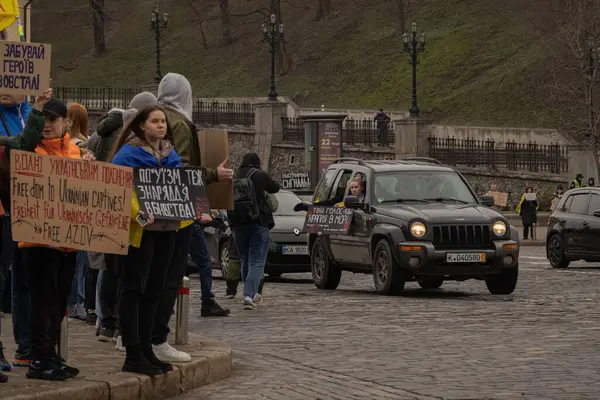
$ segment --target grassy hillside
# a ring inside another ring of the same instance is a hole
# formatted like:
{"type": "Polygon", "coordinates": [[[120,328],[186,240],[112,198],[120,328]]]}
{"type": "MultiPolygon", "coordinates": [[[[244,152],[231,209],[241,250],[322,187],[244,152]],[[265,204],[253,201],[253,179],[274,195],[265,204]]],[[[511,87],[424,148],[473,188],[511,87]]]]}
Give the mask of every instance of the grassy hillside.
{"type": "MultiPolygon", "coordinates": [[[[407,25],[414,20],[427,33],[428,51],[421,56],[418,72],[419,97],[421,109],[435,112],[436,118],[448,123],[518,126],[553,127],[559,117],[550,107],[544,83],[548,78],[549,50],[543,35],[531,18],[539,13],[534,0],[509,0],[502,2],[483,0],[409,0],[407,7],[407,25]]],[[[334,15],[328,19],[315,21],[317,0],[283,0],[281,5],[288,49],[294,63],[294,69],[277,80],[280,94],[291,96],[299,92],[308,93],[303,105],[337,107],[407,109],[410,101],[411,71],[407,56],[402,53],[402,40],[396,36],[395,0],[332,0],[334,15]]],[[[53,44],[53,75],[56,85],[77,86],[128,86],[151,83],[154,73],[154,41],[149,28],[149,18],[154,2],[146,0],[105,0],[110,16],[107,34],[108,53],[99,59],[93,56],[91,27],[87,1],[75,6],[68,0],[34,2],[33,17],[33,40],[53,44]]],[[[182,73],[191,80],[196,96],[245,96],[266,95],[268,87],[268,54],[262,39],[260,15],[232,19],[235,41],[230,45],[221,47],[219,12],[217,0],[162,1],[170,16],[170,30],[166,32],[163,49],[163,74],[169,71],[182,73]],[[215,7],[203,12],[208,49],[203,49],[197,17],[190,4],[199,10],[214,3],[215,7]]],[[[232,13],[240,14],[268,4],[267,0],[230,0],[232,13]]]]}

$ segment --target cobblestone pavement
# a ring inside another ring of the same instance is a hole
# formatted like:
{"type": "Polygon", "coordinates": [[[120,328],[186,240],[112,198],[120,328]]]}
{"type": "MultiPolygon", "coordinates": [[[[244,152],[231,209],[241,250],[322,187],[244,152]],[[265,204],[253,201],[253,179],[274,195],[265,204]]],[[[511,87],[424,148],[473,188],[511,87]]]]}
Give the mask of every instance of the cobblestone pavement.
{"type": "Polygon", "coordinates": [[[228,400],[237,399],[478,399],[600,399],[600,311],[600,266],[596,264],[574,263],[568,270],[553,270],[545,260],[543,248],[531,247],[522,249],[520,282],[514,294],[509,296],[491,296],[482,281],[448,282],[438,291],[424,292],[414,283],[409,284],[406,294],[400,297],[383,297],[375,294],[371,276],[344,273],[339,289],[333,293],[315,289],[307,274],[291,275],[265,285],[265,300],[257,311],[243,311],[239,299],[224,300],[224,282],[216,279],[214,289],[221,303],[232,308],[231,317],[210,319],[199,317],[197,276],[193,276],[192,317],[191,330],[228,342],[234,349],[234,370],[231,377],[186,395],[184,399],[228,400]]]}

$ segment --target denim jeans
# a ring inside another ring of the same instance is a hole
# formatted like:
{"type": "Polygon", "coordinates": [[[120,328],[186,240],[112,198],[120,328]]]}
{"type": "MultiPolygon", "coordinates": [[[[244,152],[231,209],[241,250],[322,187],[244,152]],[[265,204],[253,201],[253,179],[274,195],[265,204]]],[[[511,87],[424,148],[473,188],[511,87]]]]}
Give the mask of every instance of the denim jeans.
{"type": "Polygon", "coordinates": [[[69,299],[69,306],[72,306],[76,304],[83,304],[85,300],[86,278],[87,269],[89,268],[89,263],[88,256],[86,251],[78,251],[76,257],[76,268],[75,275],[73,280],[70,294],[69,299]]]}
{"type": "Polygon", "coordinates": [[[11,278],[12,300],[12,313],[13,333],[15,342],[20,348],[29,347],[30,342],[29,337],[30,303],[31,305],[30,293],[27,281],[27,269],[22,257],[22,250],[17,248],[17,243],[14,243],[15,248],[11,278]]]}
{"type": "Polygon", "coordinates": [[[269,240],[269,231],[268,227],[259,225],[241,225],[233,228],[234,239],[238,248],[241,266],[242,278],[244,282],[244,296],[252,298],[256,295],[261,281],[268,252],[269,240]]]}
{"type": "Polygon", "coordinates": [[[206,239],[204,235],[204,226],[200,224],[196,223],[192,227],[192,235],[190,249],[190,254],[192,259],[199,269],[200,282],[201,286],[201,300],[204,305],[208,303],[215,297],[212,293],[212,261],[207,246],[206,239]]]}
{"type": "Polygon", "coordinates": [[[102,284],[102,278],[104,270],[99,270],[98,277],[96,285],[96,297],[95,301],[96,307],[95,307],[97,318],[98,323],[98,327],[102,328],[102,314],[100,304],[100,295],[102,284]]]}

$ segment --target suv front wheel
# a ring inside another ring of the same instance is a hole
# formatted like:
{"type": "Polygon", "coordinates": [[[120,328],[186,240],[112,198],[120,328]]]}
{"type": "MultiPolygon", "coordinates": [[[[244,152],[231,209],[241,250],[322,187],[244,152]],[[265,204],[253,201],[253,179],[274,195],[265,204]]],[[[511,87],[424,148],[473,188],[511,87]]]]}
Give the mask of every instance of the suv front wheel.
{"type": "Polygon", "coordinates": [[[312,248],[311,255],[311,270],[313,278],[313,281],[317,288],[328,290],[334,290],[338,287],[341,277],[342,271],[340,267],[334,264],[329,256],[324,242],[322,238],[317,238],[312,248]]]}
{"type": "Polygon", "coordinates": [[[390,246],[386,239],[381,239],[377,244],[373,256],[373,278],[376,289],[379,294],[388,295],[398,295],[403,291],[405,284],[405,280],[401,270],[395,261],[392,254],[390,246]]]}
{"type": "Polygon", "coordinates": [[[499,274],[487,276],[485,281],[488,289],[491,294],[498,295],[504,295],[511,294],[515,289],[517,284],[518,278],[518,264],[517,266],[508,268],[503,268],[499,274]]]}

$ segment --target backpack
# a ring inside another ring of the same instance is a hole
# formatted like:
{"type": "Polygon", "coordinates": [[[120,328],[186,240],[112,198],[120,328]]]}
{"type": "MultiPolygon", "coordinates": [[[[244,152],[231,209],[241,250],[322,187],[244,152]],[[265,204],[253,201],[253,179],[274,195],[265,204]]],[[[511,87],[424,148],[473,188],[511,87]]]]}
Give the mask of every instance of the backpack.
{"type": "Polygon", "coordinates": [[[259,170],[253,167],[243,178],[234,178],[233,181],[234,203],[234,209],[227,212],[229,221],[235,224],[248,223],[255,221],[260,217],[260,210],[256,194],[254,185],[251,179],[252,175],[259,170]]]}

